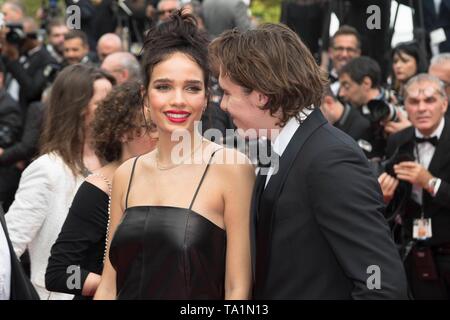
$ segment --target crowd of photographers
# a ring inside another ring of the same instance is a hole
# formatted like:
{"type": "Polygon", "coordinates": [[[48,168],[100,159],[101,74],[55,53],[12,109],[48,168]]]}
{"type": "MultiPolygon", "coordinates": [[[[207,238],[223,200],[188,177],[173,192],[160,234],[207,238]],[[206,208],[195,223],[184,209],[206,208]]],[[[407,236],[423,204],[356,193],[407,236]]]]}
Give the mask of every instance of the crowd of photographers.
{"type": "Polygon", "coordinates": [[[450,94],[450,53],[439,53],[429,61],[417,41],[400,43],[391,50],[390,77],[384,82],[379,64],[370,57],[361,56],[361,44],[358,32],[351,27],[342,26],[331,39],[329,52],[333,67],[330,78],[331,85],[326,92],[321,108],[328,120],[355,139],[368,158],[378,178],[387,208],[385,213],[404,262],[413,296],[417,299],[438,298],[448,298],[450,279],[450,159],[448,152],[450,145],[450,120],[448,116],[448,98],[450,94]]]}
{"type": "MultiPolygon", "coordinates": [[[[450,123],[447,108],[450,91],[450,53],[441,52],[430,59],[417,41],[399,43],[390,52],[389,77],[385,77],[379,63],[371,57],[362,55],[360,33],[353,27],[342,25],[330,40],[328,52],[330,82],[320,107],[329,122],[354,138],[371,163],[380,183],[387,208],[386,215],[405,263],[414,298],[448,298],[450,293],[450,147],[450,123]]],[[[6,212],[13,199],[23,170],[38,152],[38,144],[46,98],[56,74],[69,65],[80,63],[96,65],[109,72],[119,85],[130,79],[140,79],[141,73],[138,57],[139,41],[148,24],[166,20],[174,10],[180,9],[183,3],[173,0],[145,1],[131,8],[135,16],[132,20],[118,7],[111,4],[115,1],[76,1],[81,8],[81,30],[70,30],[63,17],[46,21],[45,40],[35,19],[25,16],[24,9],[19,2],[11,0],[2,4],[3,19],[0,34],[1,53],[0,68],[0,199],[6,212]]],[[[192,13],[198,17],[201,26],[213,37],[232,27],[247,29],[254,23],[248,15],[248,5],[241,1],[205,1],[185,1],[192,13]],[[216,9],[222,5],[231,6],[229,11],[216,9]],[[235,17],[226,17],[227,12],[235,17]]],[[[203,124],[203,129],[214,127],[223,132],[234,127],[228,116],[219,107],[222,92],[213,80],[211,104],[205,116],[209,120],[203,124]]],[[[68,7],[75,1],[66,1],[68,7]]]]}

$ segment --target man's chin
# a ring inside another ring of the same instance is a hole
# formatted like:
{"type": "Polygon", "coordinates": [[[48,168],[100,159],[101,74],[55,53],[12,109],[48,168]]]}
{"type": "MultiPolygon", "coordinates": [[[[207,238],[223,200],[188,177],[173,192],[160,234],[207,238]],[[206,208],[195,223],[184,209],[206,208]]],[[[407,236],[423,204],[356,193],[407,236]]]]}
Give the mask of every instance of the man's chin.
{"type": "Polygon", "coordinates": [[[241,137],[250,140],[257,140],[260,135],[260,133],[258,129],[254,129],[252,128],[248,129],[238,128],[236,131],[236,133],[241,137]]]}

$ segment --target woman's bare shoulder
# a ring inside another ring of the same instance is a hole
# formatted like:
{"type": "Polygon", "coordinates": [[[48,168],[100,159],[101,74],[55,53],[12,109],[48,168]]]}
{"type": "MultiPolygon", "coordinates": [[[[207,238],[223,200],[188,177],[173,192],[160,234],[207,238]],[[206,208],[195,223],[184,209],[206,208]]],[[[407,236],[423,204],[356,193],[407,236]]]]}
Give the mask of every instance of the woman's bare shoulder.
{"type": "Polygon", "coordinates": [[[227,147],[219,146],[215,153],[212,163],[217,165],[216,167],[224,174],[233,176],[237,175],[238,176],[254,176],[255,168],[248,157],[244,154],[236,149],[227,147]]]}

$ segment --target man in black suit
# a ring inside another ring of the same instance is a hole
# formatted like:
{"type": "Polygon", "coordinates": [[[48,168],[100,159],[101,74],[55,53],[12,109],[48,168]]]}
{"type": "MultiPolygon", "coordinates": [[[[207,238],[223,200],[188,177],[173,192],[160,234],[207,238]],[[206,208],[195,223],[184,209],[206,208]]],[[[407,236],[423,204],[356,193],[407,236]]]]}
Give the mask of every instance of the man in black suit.
{"type": "Polygon", "coordinates": [[[341,102],[333,93],[329,85],[325,87],[324,95],[320,109],[330,124],[341,130],[353,138],[363,150],[367,157],[372,151],[372,146],[368,140],[372,135],[371,130],[371,122],[361,114],[358,110],[347,103],[341,102]]]}
{"type": "Polygon", "coordinates": [[[352,59],[339,70],[339,79],[340,85],[339,96],[344,100],[349,103],[365,118],[370,122],[370,127],[367,133],[366,138],[370,148],[366,154],[369,159],[375,158],[380,159],[384,156],[387,135],[401,130],[411,125],[404,112],[398,112],[395,119],[382,119],[378,120],[374,112],[381,107],[381,104],[388,106],[390,103],[387,92],[381,86],[381,70],[377,62],[369,57],[365,56],[361,56],[352,59]]]}
{"type": "Polygon", "coordinates": [[[406,268],[410,284],[414,297],[418,299],[448,299],[450,295],[450,155],[450,119],[444,116],[447,109],[448,103],[444,86],[436,77],[425,74],[421,74],[411,79],[405,86],[405,107],[413,126],[397,133],[389,138],[387,148],[387,156],[391,157],[396,154],[398,158],[406,154],[411,157],[410,161],[396,161],[390,176],[385,172],[380,179],[385,199],[403,205],[398,205],[395,211],[401,214],[395,219],[402,228],[402,243],[405,249],[406,268]],[[422,227],[427,225],[430,229],[422,227]]]}
{"type": "Polygon", "coordinates": [[[10,77],[5,80],[5,86],[9,86],[9,81],[16,80],[19,87],[19,101],[22,108],[22,113],[25,117],[29,103],[40,101],[42,93],[48,84],[49,77],[52,72],[52,67],[56,65],[56,62],[47,51],[40,43],[37,35],[38,27],[34,19],[28,17],[23,20],[23,26],[24,38],[16,43],[12,43],[4,38],[1,39],[2,45],[2,57],[5,65],[10,77]]]}
{"type": "Polygon", "coordinates": [[[433,1],[423,0],[420,1],[416,0],[396,0],[405,5],[411,6],[415,13],[413,16],[413,22],[415,29],[415,38],[421,36],[425,36],[425,45],[427,49],[428,57],[434,56],[438,53],[450,52],[450,0],[433,1]],[[436,41],[432,41],[432,33],[436,31],[438,36],[434,35],[436,41]],[[423,35],[420,31],[424,33],[423,35]]]}
{"type": "Polygon", "coordinates": [[[241,133],[252,138],[265,136],[273,141],[273,152],[279,155],[279,166],[273,165],[267,170],[260,169],[256,182],[252,204],[253,246],[255,274],[253,295],[255,299],[401,299],[407,297],[404,270],[383,216],[384,207],[380,188],[364,155],[353,139],[329,124],[320,111],[312,106],[320,106],[326,76],[316,64],[310,52],[293,31],[283,25],[269,24],[246,32],[234,30],[224,33],[210,45],[212,61],[220,64],[219,82],[224,92],[221,107],[230,113],[241,133]]]}

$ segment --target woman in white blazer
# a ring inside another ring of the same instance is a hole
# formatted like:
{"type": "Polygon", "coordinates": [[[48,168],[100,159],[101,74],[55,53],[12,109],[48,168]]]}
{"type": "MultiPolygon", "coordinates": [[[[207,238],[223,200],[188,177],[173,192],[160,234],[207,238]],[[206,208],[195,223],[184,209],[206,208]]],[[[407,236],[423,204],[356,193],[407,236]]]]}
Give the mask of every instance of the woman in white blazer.
{"type": "Polygon", "coordinates": [[[28,166],[22,174],[19,186],[14,201],[6,215],[6,219],[11,239],[16,254],[19,258],[27,248],[30,254],[31,280],[39,294],[41,299],[73,299],[72,295],[50,292],[45,289],[45,273],[51,248],[57,237],[65,220],[69,207],[78,188],[84,178],[89,172],[102,166],[91,146],[91,132],[90,125],[97,105],[107,94],[111,90],[114,80],[110,75],[94,67],[79,64],[65,68],[57,77],[52,88],[44,122],[43,132],[41,139],[40,156],[28,166]]]}

